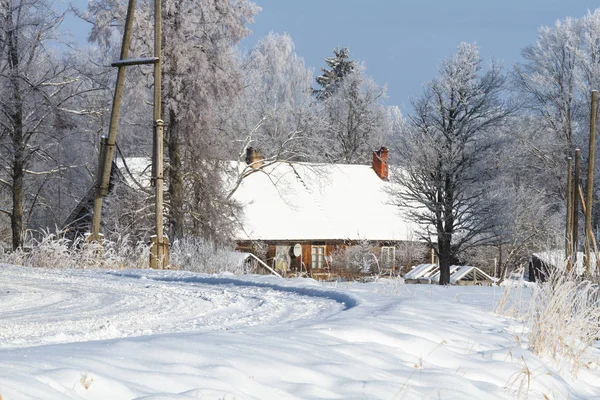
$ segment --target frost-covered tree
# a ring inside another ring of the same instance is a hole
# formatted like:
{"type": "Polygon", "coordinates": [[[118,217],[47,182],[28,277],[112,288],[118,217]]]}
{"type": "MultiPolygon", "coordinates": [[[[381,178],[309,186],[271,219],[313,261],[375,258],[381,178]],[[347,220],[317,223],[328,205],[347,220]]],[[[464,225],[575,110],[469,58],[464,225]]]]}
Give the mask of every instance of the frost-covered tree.
{"type": "Polygon", "coordinates": [[[271,33],[259,41],[256,45],[242,60],[242,70],[244,77],[244,87],[243,95],[239,97],[230,117],[233,123],[237,125],[244,148],[249,144],[261,150],[265,158],[289,159],[300,152],[299,139],[305,132],[310,119],[311,95],[312,70],[304,66],[304,60],[295,53],[294,44],[290,36],[271,33]]]}
{"type": "Polygon", "coordinates": [[[349,49],[346,47],[334,49],[334,57],[325,58],[325,62],[329,68],[321,68],[323,74],[317,77],[316,80],[321,87],[317,89],[314,89],[314,94],[318,99],[322,100],[327,98],[337,90],[344,77],[352,73],[356,67],[355,61],[350,59],[349,49]]]}
{"type": "Polygon", "coordinates": [[[539,113],[554,131],[557,138],[564,144],[565,148],[563,155],[570,154],[574,147],[574,139],[578,109],[577,96],[578,66],[579,50],[582,40],[580,27],[576,20],[569,18],[564,21],[558,21],[554,28],[544,27],[540,29],[537,43],[524,49],[522,54],[526,62],[516,66],[514,79],[517,89],[527,97],[524,105],[539,113]]]}
{"type": "MultiPolygon", "coordinates": [[[[600,81],[600,8],[579,19],[567,18],[549,27],[542,27],[539,31],[536,43],[523,49],[524,62],[516,65],[513,78],[514,85],[524,105],[539,121],[532,131],[532,155],[554,174],[551,180],[540,180],[549,193],[554,196],[556,204],[565,203],[566,191],[565,157],[573,155],[574,148],[581,148],[584,159],[582,163],[582,177],[586,176],[585,170],[587,166],[585,160],[587,154],[591,89],[597,89],[600,81]],[[540,130],[544,131],[546,135],[539,135],[540,130]]],[[[593,225],[597,226],[600,219],[597,205],[594,205],[593,225]]]]}
{"type": "MultiPolygon", "coordinates": [[[[249,33],[247,26],[259,9],[253,2],[246,0],[228,0],[224,1],[196,0],[186,1],[164,0],[163,8],[163,117],[167,126],[168,181],[169,187],[168,206],[169,231],[172,238],[181,238],[187,231],[202,236],[224,236],[230,229],[225,227],[232,222],[230,216],[235,206],[227,201],[222,172],[232,150],[218,130],[218,111],[224,103],[231,102],[242,90],[241,74],[235,67],[233,46],[249,33]]],[[[95,43],[109,45],[121,28],[126,0],[91,0],[86,18],[95,23],[89,38],[95,43]]],[[[152,55],[152,0],[139,1],[134,28],[133,54],[139,56],[152,55]]],[[[146,106],[142,99],[150,100],[151,75],[141,68],[144,79],[135,79],[132,90],[140,107],[146,106]]],[[[151,119],[146,128],[151,132],[151,119]]]]}
{"type": "Polygon", "coordinates": [[[260,163],[237,170],[237,178],[229,193],[232,194],[247,176],[258,171],[263,171],[274,162],[290,162],[312,158],[307,152],[306,139],[314,124],[314,119],[312,90],[310,86],[312,79],[312,70],[304,66],[304,60],[295,53],[294,44],[290,36],[271,33],[259,41],[251,51],[240,59],[244,82],[244,90],[233,104],[229,103],[224,104],[225,111],[219,114],[222,116],[221,131],[235,143],[240,164],[245,164],[246,153],[250,147],[260,151],[263,158],[260,163]]]}
{"type": "Polygon", "coordinates": [[[11,206],[0,206],[0,213],[10,216],[11,224],[12,248],[16,249],[22,246],[26,212],[30,215],[33,207],[38,203],[41,188],[47,181],[47,177],[63,168],[56,156],[61,131],[69,126],[70,115],[74,113],[72,101],[78,93],[77,87],[81,80],[71,67],[70,60],[53,52],[60,40],[58,29],[64,17],[55,10],[51,2],[43,0],[20,1],[16,0],[0,1],[0,92],[2,96],[0,126],[0,191],[10,192],[11,206]],[[37,169],[41,166],[50,169],[37,169]]]}
{"type": "Polygon", "coordinates": [[[422,238],[433,246],[439,258],[440,270],[440,285],[449,284],[451,265],[457,261],[461,251],[469,247],[489,241],[495,234],[494,229],[497,224],[495,200],[489,196],[487,184],[497,171],[494,164],[487,159],[496,144],[495,130],[502,126],[510,112],[499,96],[506,80],[498,67],[492,64],[487,72],[482,72],[482,63],[477,46],[473,44],[461,43],[454,56],[444,61],[439,70],[439,77],[428,84],[422,97],[413,103],[414,111],[396,145],[396,161],[400,168],[395,177],[404,189],[392,193],[409,218],[423,226],[422,238]]]}
{"type": "Polygon", "coordinates": [[[385,144],[391,128],[391,116],[381,102],[385,96],[386,88],[378,85],[369,77],[365,75],[365,68],[360,66],[339,81],[336,90],[317,104],[317,112],[319,124],[312,133],[314,138],[310,144],[316,148],[312,151],[317,158],[330,162],[345,163],[350,164],[367,162],[373,149],[378,148],[385,144]]]}

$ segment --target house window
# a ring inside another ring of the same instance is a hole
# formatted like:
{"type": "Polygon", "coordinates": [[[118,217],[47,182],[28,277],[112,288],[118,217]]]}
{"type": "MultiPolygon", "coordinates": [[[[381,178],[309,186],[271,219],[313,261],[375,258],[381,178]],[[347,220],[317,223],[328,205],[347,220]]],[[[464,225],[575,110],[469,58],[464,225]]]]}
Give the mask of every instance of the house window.
{"type": "Polygon", "coordinates": [[[323,268],[325,264],[325,246],[312,246],[311,259],[311,268],[323,268]]]}
{"type": "Polygon", "coordinates": [[[395,247],[389,246],[383,246],[381,249],[381,260],[380,260],[382,268],[393,268],[395,264],[395,247]]]}

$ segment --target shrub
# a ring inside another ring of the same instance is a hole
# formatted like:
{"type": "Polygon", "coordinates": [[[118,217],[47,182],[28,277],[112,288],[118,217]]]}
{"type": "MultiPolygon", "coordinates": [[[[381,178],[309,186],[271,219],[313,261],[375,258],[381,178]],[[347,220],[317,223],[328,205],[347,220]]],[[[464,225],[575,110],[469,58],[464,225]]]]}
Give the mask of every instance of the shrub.
{"type": "Polygon", "coordinates": [[[29,232],[25,241],[24,249],[19,249],[13,252],[0,252],[0,262],[10,264],[44,268],[83,268],[98,267],[111,269],[134,268],[142,268],[147,267],[149,258],[149,245],[139,241],[135,243],[126,235],[118,237],[116,241],[103,240],[102,244],[95,242],[89,242],[81,237],[72,242],[64,236],[64,232],[51,233],[47,231],[42,231],[36,235],[29,232]]]}
{"type": "MultiPolygon", "coordinates": [[[[43,230],[36,239],[30,232],[24,247],[26,251],[20,249],[13,252],[5,252],[0,248],[0,263],[46,268],[101,268],[114,269],[133,268],[138,269],[149,268],[150,245],[141,241],[136,241],[127,235],[118,236],[113,240],[103,240],[101,244],[94,242],[89,242],[83,238],[78,238],[74,242],[64,237],[64,232],[52,233],[43,230]]],[[[243,274],[252,272],[251,266],[244,262],[240,253],[234,252],[233,247],[229,247],[198,238],[191,237],[175,241],[171,247],[170,258],[170,263],[173,267],[196,272],[209,273],[215,273],[228,272],[236,274],[243,274]]]]}
{"type": "Polygon", "coordinates": [[[229,272],[235,274],[243,274],[251,272],[242,259],[240,253],[235,253],[233,247],[229,247],[196,237],[190,237],[180,240],[176,240],[171,247],[170,262],[174,267],[189,271],[205,273],[216,273],[229,272]]]}

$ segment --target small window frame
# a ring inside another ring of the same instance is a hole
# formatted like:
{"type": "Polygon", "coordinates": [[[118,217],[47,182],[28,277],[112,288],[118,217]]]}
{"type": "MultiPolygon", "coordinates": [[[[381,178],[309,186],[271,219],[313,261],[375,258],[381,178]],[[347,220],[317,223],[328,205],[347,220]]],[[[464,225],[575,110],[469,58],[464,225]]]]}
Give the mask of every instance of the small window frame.
{"type": "Polygon", "coordinates": [[[320,269],[325,267],[326,247],[325,245],[311,245],[311,269],[320,269]]]}
{"type": "Polygon", "coordinates": [[[392,268],[395,266],[396,256],[396,248],[393,246],[382,246],[381,249],[380,263],[383,268],[392,268]]]}

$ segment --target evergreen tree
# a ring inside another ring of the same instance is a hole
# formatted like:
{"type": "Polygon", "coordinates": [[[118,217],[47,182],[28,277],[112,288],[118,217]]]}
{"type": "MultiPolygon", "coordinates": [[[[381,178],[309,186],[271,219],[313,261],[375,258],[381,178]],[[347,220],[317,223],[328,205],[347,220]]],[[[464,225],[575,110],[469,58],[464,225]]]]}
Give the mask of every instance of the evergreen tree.
{"type": "Polygon", "coordinates": [[[334,49],[334,57],[324,59],[329,68],[321,68],[323,75],[317,77],[316,81],[322,87],[313,91],[316,97],[320,100],[326,99],[335,92],[343,78],[354,71],[355,67],[355,61],[349,59],[349,49],[346,47],[334,49]]]}

